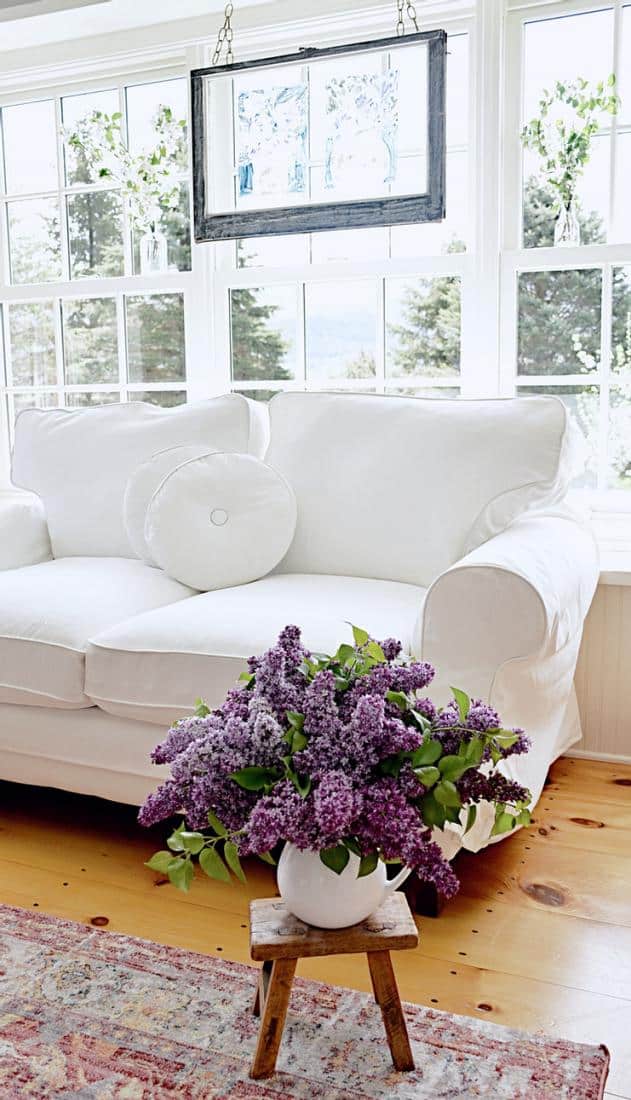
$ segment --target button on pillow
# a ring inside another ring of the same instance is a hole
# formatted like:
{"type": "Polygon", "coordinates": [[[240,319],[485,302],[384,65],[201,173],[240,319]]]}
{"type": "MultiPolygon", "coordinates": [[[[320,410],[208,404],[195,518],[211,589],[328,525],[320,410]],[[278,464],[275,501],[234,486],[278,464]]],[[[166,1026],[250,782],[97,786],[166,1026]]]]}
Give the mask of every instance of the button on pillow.
{"type": "Polygon", "coordinates": [[[154,561],[169,575],[192,587],[206,591],[244,584],[266,575],[282,560],[292,541],[296,524],[296,503],[293,491],[282,475],[268,465],[249,455],[217,452],[187,461],[166,475],[152,497],[145,523],[145,537],[154,561]]]}
{"type": "Polygon", "coordinates": [[[207,444],[194,443],[175,446],[156,452],[152,457],[138,465],[129,478],[126,486],[123,503],[124,522],[127,535],[136,556],[150,564],[155,564],[145,539],[144,531],[147,511],[153,495],[168,473],[185,461],[210,453],[211,449],[207,444]]]}

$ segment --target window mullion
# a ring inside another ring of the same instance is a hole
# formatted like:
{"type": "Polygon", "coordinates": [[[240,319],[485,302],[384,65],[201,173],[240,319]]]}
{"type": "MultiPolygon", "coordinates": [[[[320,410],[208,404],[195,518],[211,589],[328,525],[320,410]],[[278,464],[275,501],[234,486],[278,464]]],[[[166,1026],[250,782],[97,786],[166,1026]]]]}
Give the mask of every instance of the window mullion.
{"type": "Polygon", "coordinates": [[[57,95],[54,100],[56,135],[58,192],[60,245],[62,262],[62,270],[64,279],[71,279],[69,239],[68,207],[65,195],[65,167],[64,142],[62,132],[63,123],[61,97],[57,95]]]}
{"type": "Polygon", "coordinates": [[[600,366],[599,370],[600,380],[599,405],[597,482],[598,491],[607,489],[608,475],[608,451],[612,341],[613,299],[613,267],[608,262],[602,271],[600,366]]]}

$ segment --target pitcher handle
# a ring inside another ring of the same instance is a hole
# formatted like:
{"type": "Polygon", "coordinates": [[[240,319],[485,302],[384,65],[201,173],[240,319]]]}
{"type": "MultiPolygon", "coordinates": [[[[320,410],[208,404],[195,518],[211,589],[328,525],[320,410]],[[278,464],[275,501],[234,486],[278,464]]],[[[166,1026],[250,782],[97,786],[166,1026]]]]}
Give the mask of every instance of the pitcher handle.
{"type": "Polygon", "coordinates": [[[393,878],[386,883],[385,892],[388,894],[394,891],[405,882],[412,872],[413,868],[403,867],[401,871],[393,878]]]}

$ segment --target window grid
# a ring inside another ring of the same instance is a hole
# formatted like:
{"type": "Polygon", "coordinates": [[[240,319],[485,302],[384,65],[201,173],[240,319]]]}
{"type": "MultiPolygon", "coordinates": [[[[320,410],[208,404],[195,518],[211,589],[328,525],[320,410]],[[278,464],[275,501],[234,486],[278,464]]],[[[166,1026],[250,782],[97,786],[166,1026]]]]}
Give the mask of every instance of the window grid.
{"type": "Polygon", "coordinates": [[[505,59],[506,80],[505,101],[508,105],[505,122],[504,207],[504,246],[501,256],[501,301],[500,392],[510,394],[526,386],[542,392],[568,386],[593,387],[597,393],[597,423],[594,435],[594,469],[596,494],[589,494],[592,506],[606,510],[631,511],[631,494],[612,488],[613,472],[610,462],[610,445],[612,397],[616,390],[616,380],[612,374],[613,302],[613,279],[615,270],[631,263],[631,244],[617,239],[619,203],[617,165],[620,138],[631,134],[627,106],[626,118],[612,117],[611,124],[599,131],[599,136],[609,137],[609,183],[605,228],[606,243],[558,247],[525,247],[522,239],[524,180],[524,159],[519,136],[524,121],[522,103],[525,57],[525,37],[529,23],[538,23],[564,16],[572,17],[596,11],[612,13],[611,70],[616,74],[619,92],[623,65],[630,63],[622,55],[623,10],[631,11],[628,0],[611,0],[607,3],[595,4],[578,0],[563,0],[534,9],[510,13],[508,17],[505,59]],[[591,270],[600,272],[601,281],[599,361],[594,371],[571,374],[519,374],[518,343],[519,307],[519,278],[522,273],[591,270]],[[509,216],[517,210],[519,219],[509,216]]]}
{"type": "MultiPolygon", "coordinates": [[[[121,274],[112,276],[87,275],[73,277],[71,266],[69,201],[76,196],[119,192],[112,182],[70,182],[66,175],[65,143],[62,132],[64,98],[86,94],[86,114],[92,109],[88,94],[115,90],[123,134],[128,134],[127,89],[186,78],[184,72],[166,68],[157,72],[128,74],[115,78],[16,96],[2,101],[0,109],[0,430],[3,439],[11,438],[16,409],[21,398],[58,406],[69,404],[80,395],[93,395],[124,402],[142,397],[158,401],[169,400],[168,395],[179,395],[186,401],[189,380],[132,382],[128,378],[128,343],[124,301],[132,295],[174,293],[181,297],[185,315],[190,309],[192,275],[189,270],[147,275],[134,273],[133,234],[126,206],[121,200],[121,224],[123,265],[121,274]],[[14,192],[7,188],[7,155],[2,132],[3,110],[15,105],[48,102],[54,103],[56,166],[56,185],[54,190],[14,192]],[[116,304],[115,336],[117,348],[117,377],[109,381],[71,384],[64,376],[67,365],[61,305],[70,301],[86,303],[94,299],[114,300],[116,304]],[[50,282],[12,282],[11,255],[9,232],[9,212],[13,202],[52,199],[58,203],[61,266],[61,278],[50,282]],[[38,302],[52,306],[56,372],[55,385],[22,384],[14,379],[10,330],[10,311],[15,306],[38,302]]],[[[184,169],[179,175],[180,184],[189,179],[184,169]]]]}

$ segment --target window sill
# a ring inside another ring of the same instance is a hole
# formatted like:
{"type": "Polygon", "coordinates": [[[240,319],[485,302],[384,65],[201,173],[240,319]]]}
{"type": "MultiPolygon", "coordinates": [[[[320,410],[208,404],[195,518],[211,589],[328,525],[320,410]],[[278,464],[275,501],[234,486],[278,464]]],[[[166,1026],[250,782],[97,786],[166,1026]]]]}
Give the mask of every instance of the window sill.
{"type": "Polygon", "coordinates": [[[600,585],[631,586],[631,513],[601,513],[595,512],[592,517],[592,525],[600,550],[601,562],[600,585]]]}

